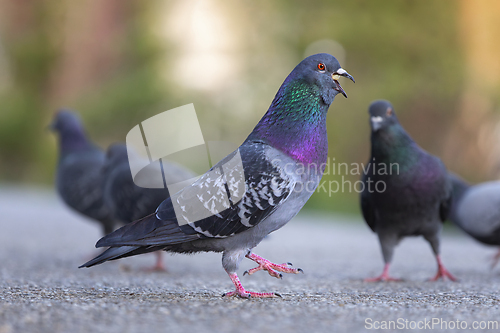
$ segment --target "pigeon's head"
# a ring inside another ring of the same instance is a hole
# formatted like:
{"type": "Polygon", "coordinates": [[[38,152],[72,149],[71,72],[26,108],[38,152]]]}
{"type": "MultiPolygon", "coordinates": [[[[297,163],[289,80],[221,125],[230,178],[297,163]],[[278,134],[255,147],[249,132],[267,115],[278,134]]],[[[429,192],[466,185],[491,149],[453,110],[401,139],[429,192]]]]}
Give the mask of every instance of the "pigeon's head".
{"type": "Polygon", "coordinates": [[[297,65],[290,75],[291,78],[296,78],[301,79],[319,88],[320,93],[323,100],[327,105],[331,104],[335,96],[340,93],[347,98],[347,95],[339,82],[340,77],[346,77],[355,82],[353,77],[345,70],[340,65],[336,58],[329,54],[322,53],[310,56],[306,58],[297,65]]]}
{"type": "Polygon", "coordinates": [[[399,123],[394,111],[394,109],[390,102],[383,100],[378,100],[371,103],[369,107],[370,123],[373,132],[377,132],[388,128],[399,123]]]}
{"type": "Polygon", "coordinates": [[[56,113],[52,122],[48,127],[49,129],[53,131],[61,134],[66,133],[73,133],[77,132],[82,133],[83,131],[83,127],[79,118],[76,114],[68,110],[62,109],[56,113]]]}

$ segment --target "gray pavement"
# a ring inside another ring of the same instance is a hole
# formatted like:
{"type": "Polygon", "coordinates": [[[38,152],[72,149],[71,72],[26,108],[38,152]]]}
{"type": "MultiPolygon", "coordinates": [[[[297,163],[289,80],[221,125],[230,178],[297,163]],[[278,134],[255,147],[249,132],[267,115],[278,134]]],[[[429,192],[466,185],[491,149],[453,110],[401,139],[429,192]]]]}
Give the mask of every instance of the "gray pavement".
{"type": "MultiPolygon", "coordinates": [[[[459,282],[426,282],[435,273],[436,267],[429,245],[421,238],[406,239],[397,249],[391,273],[406,280],[398,283],[363,283],[363,278],[379,274],[383,266],[377,239],[359,218],[302,213],[286,226],[265,239],[254,252],[274,262],[290,262],[304,270],[305,274],[283,276],[283,280],[277,280],[262,272],[241,278],[244,287],[253,291],[275,291],[282,294],[282,299],[224,299],[219,295],[234,288],[222,268],[220,254],[210,253],[189,256],[183,255],[164,256],[169,273],[148,273],[141,270],[154,263],[154,256],[149,254],[109,263],[88,269],[77,269],[79,265],[96,253],[93,245],[100,236],[99,227],[67,210],[51,191],[2,187],[0,191],[0,333],[19,332],[218,332],[366,332],[368,326],[374,328],[386,321],[395,321],[392,326],[413,328],[417,325],[431,332],[431,320],[439,321],[433,331],[463,332],[456,325],[485,326],[490,321],[500,321],[500,268],[490,271],[488,259],[495,253],[495,249],[483,246],[454,230],[445,231],[442,243],[442,257],[448,269],[459,278],[459,282]]],[[[253,263],[245,259],[240,271],[253,267],[253,263]]],[[[491,328],[477,331],[498,332],[491,328]]]]}

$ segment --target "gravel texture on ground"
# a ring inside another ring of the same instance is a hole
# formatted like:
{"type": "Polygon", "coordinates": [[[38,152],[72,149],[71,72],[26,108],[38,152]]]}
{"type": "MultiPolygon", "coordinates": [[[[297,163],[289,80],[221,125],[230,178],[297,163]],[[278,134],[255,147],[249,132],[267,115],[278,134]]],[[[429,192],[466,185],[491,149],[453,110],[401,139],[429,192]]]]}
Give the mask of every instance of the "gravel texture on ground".
{"type": "Polygon", "coordinates": [[[165,255],[168,273],[147,273],[144,268],[154,264],[155,257],[149,254],[108,263],[88,269],[76,268],[98,252],[93,246],[100,236],[99,229],[96,225],[72,213],[49,191],[4,187],[0,192],[0,333],[21,332],[231,332],[365,332],[383,325],[384,321],[393,326],[385,332],[420,329],[431,331],[461,332],[476,327],[487,327],[474,331],[499,332],[493,321],[500,321],[500,268],[490,271],[489,260],[496,250],[479,244],[451,228],[447,229],[442,240],[442,256],[447,268],[461,280],[455,283],[447,281],[431,282],[425,281],[435,274],[436,265],[429,246],[422,238],[405,239],[397,249],[391,271],[394,276],[404,278],[403,282],[379,283],[364,283],[363,278],[380,274],[383,265],[377,238],[359,218],[303,213],[263,241],[253,252],[275,262],[290,262],[304,270],[305,274],[287,275],[280,281],[263,272],[243,277],[241,273],[255,265],[245,258],[239,272],[243,285],[247,290],[280,292],[282,299],[253,299],[221,298],[222,294],[234,288],[221,265],[221,254],[165,255]]]}

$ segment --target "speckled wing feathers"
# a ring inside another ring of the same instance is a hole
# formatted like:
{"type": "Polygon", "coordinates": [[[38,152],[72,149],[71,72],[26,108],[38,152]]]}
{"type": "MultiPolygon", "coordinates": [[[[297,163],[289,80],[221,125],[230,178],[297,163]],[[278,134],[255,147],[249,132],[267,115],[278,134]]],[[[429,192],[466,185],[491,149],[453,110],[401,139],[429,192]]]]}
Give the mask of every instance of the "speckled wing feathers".
{"type": "MultiPolygon", "coordinates": [[[[283,169],[274,164],[266,158],[265,149],[270,149],[266,144],[248,142],[220,162],[190,187],[173,196],[179,206],[183,207],[188,212],[188,207],[194,204],[200,205],[206,210],[208,217],[194,221],[189,221],[189,217],[184,216],[186,224],[180,223],[181,228],[186,234],[198,233],[208,237],[224,238],[239,233],[256,225],[268,216],[284,201],[288,198],[295,185],[295,179],[285,174],[283,169]],[[241,158],[242,164],[230,163],[238,153],[241,158]]],[[[158,208],[158,215],[160,219],[170,218],[171,210],[167,210],[168,214],[162,213],[162,208],[173,203],[166,201],[158,208]]]]}
{"type": "Polygon", "coordinates": [[[273,149],[262,143],[247,142],[220,162],[193,184],[165,200],[158,208],[156,214],[142,220],[130,224],[105,237],[98,242],[97,246],[121,246],[169,245],[204,238],[223,238],[234,235],[253,227],[264,220],[282,203],[286,200],[293,190],[296,183],[295,178],[286,174],[284,170],[266,158],[266,149],[273,149]],[[188,214],[192,205],[197,205],[205,209],[209,216],[187,223],[178,223],[182,219],[188,220],[192,217],[188,214]],[[232,165],[229,161],[239,152],[243,168],[232,165]],[[175,215],[180,211],[175,209],[172,200],[176,202],[184,216],[175,215]],[[224,195],[230,198],[240,200],[224,200],[224,195]],[[244,171],[244,179],[237,175],[244,171]]]}

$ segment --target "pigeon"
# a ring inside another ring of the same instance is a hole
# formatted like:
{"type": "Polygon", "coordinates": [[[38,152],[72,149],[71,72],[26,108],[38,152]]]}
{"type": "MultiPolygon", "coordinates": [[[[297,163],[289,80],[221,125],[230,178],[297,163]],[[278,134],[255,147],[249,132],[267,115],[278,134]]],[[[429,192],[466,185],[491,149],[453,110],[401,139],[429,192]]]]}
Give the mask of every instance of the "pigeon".
{"type": "Polygon", "coordinates": [[[398,281],[389,275],[389,269],[395,247],[402,238],[409,236],[422,236],[430,243],[438,264],[438,271],[433,281],[446,277],[455,282],[455,277],[447,271],[441,261],[439,247],[442,224],[447,218],[452,201],[451,185],[447,177],[447,171],[443,163],[436,157],[429,154],[417,145],[401,126],[395,114],[393,106],[388,101],[379,100],[372,103],[369,108],[371,127],[371,156],[367,168],[362,177],[363,189],[360,195],[361,208],[364,219],[373,232],[377,233],[381,246],[385,266],[382,274],[375,278],[368,279],[364,281],[398,281]]]}
{"type": "Polygon", "coordinates": [[[70,207],[76,211],[98,222],[102,225],[104,235],[111,233],[115,229],[116,222],[109,207],[105,204],[103,193],[103,179],[102,168],[105,162],[105,153],[88,139],[79,117],[73,112],[66,110],[60,110],[55,116],[50,129],[58,134],[59,152],[59,157],[56,174],[56,189],[63,201],[70,207]]]}
{"type": "MultiPolygon", "coordinates": [[[[115,219],[125,224],[138,220],[155,212],[157,207],[169,196],[169,192],[167,188],[150,188],[140,187],[135,184],[133,180],[128,157],[127,148],[126,144],[113,144],[108,149],[106,153],[106,160],[103,167],[104,179],[104,198],[106,205],[110,208],[115,219]]],[[[174,184],[195,177],[194,173],[178,165],[163,161],[162,166],[167,184],[174,184]]],[[[166,271],[162,259],[161,251],[154,252],[157,256],[156,266],[148,270],[155,271],[166,271]]],[[[161,175],[161,170],[152,170],[159,172],[161,175]]]]}
{"type": "MultiPolygon", "coordinates": [[[[457,175],[450,173],[449,176],[452,183],[453,193],[453,200],[449,219],[457,226],[469,235],[479,241],[487,245],[500,246],[500,181],[491,181],[471,186],[457,175]]],[[[494,268],[500,259],[500,248],[496,255],[493,257],[492,268],[494,268]]]]}
{"type": "Polygon", "coordinates": [[[260,298],[281,296],[272,292],[252,292],[244,289],[236,272],[244,256],[259,265],[245,272],[250,275],[261,270],[267,271],[271,277],[282,278],[281,272],[296,274],[303,271],[288,264],[276,264],[255,254],[251,251],[270,233],[282,227],[297,214],[315,190],[325,169],[327,156],[326,114],[337,93],[347,96],[339,81],[340,76],[355,80],[341,67],[336,58],[328,54],[316,54],[303,59],[287,77],[279,89],[268,110],[241,146],[224,158],[192,184],[184,188],[161,203],[154,214],[125,226],[98,241],[96,247],[109,247],[105,252],[79,267],[89,267],[107,261],[162,249],[169,252],[192,253],[203,251],[222,252],[222,265],[236,289],[222,296],[256,297],[260,298]]]}

